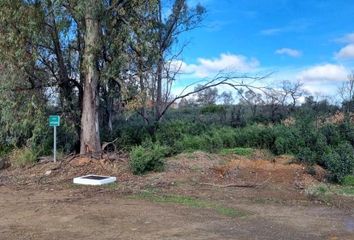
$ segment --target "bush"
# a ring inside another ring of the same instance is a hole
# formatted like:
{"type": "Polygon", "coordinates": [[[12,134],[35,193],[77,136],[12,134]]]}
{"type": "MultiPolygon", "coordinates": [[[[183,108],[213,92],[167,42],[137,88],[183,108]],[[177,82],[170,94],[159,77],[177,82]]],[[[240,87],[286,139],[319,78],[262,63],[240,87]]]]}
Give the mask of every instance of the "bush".
{"type": "Polygon", "coordinates": [[[38,153],[36,153],[33,149],[26,147],[25,148],[15,149],[9,154],[10,163],[17,167],[23,167],[27,165],[33,164],[33,163],[37,162],[38,157],[38,153]]]}
{"type": "Polygon", "coordinates": [[[206,149],[205,144],[205,142],[202,137],[198,136],[185,135],[181,141],[177,142],[175,146],[173,147],[179,152],[187,151],[190,152],[192,151],[206,149]]]}
{"type": "Polygon", "coordinates": [[[201,150],[207,151],[213,153],[220,151],[223,147],[223,142],[221,137],[219,133],[217,132],[210,132],[212,133],[202,135],[203,142],[201,150]]]}
{"type": "Polygon", "coordinates": [[[347,175],[353,174],[354,164],[354,150],[352,146],[348,143],[343,143],[330,152],[324,155],[323,159],[326,166],[330,174],[330,178],[335,181],[341,183],[347,175]]]}
{"type": "Polygon", "coordinates": [[[347,175],[349,176],[345,176],[343,179],[342,184],[346,186],[354,186],[354,175],[347,175]]]}
{"type": "Polygon", "coordinates": [[[320,129],[320,130],[322,134],[323,134],[326,139],[328,145],[333,145],[331,146],[337,145],[340,143],[341,139],[340,133],[337,128],[334,124],[327,124],[320,129]]]}
{"type": "Polygon", "coordinates": [[[275,149],[273,149],[273,152],[276,154],[282,154],[289,153],[289,148],[287,139],[286,139],[283,137],[278,137],[275,142],[275,149]]]}
{"type": "Polygon", "coordinates": [[[298,160],[302,163],[306,164],[307,165],[312,165],[316,163],[316,153],[309,148],[307,147],[302,149],[301,149],[297,155],[298,160]]]}
{"type": "Polygon", "coordinates": [[[141,174],[145,173],[149,171],[162,171],[164,167],[164,163],[163,158],[169,153],[168,148],[157,143],[153,143],[145,143],[141,146],[133,147],[130,153],[130,168],[134,174],[141,174]]]}

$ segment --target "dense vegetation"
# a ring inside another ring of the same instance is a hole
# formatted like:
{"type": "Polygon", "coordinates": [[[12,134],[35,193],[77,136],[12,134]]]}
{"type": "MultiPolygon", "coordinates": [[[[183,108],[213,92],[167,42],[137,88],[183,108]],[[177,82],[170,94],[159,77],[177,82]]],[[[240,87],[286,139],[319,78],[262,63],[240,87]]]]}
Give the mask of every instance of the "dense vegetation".
{"type": "MultiPolygon", "coordinates": [[[[339,110],[334,106],[326,104],[326,112],[316,112],[304,104],[295,111],[292,117],[288,117],[276,123],[263,121],[259,123],[258,119],[265,117],[260,114],[256,116],[256,120],[247,120],[248,124],[244,126],[233,126],[231,115],[233,107],[241,106],[228,107],[231,112],[226,112],[226,117],[222,122],[214,120],[221,114],[204,113],[205,108],[184,109],[176,110],[169,114],[173,115],[178,113],[182,120],[170,120],[162,123],[154,136],[150,136],[147,129],[130,125],[117,129],[117,136],[121,136],[121,145],[129,149],[133,145],[140,145],[132,149],[132,153],[141,152],[145,154],[144,159],[150,159],[149,154],[153,153],[154,156],[166,156],[175,154],[185,151],[192,151],[199,150],[217,153],[226,148],[232,148],[239,147],[268,149],[274,154],[293,154],[300,162],[305,164],[310,173],[313,165],[318,164],[329,170],[329,180],[342,182],[345,176],[353,174],[354,166],[354,125],[344,119],[337,119],[332,115],[339,117],[344,115],[330,111],[339,110]],[[194,119],[189,119],[194,111],[194,119]],[[162,149],[157,155],[158,149],[162,149]]],[[[135,173],[143,173],[145,169],[139,170],[133,166],[135,173]]],[[[141,162],[133,153],[132,158],[134,162],[141,162]]]]}

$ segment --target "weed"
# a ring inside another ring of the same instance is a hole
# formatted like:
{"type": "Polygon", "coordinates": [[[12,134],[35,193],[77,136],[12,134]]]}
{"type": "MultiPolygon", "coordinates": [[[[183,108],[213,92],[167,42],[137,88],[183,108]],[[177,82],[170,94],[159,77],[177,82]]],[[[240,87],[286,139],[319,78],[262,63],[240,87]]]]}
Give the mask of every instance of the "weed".
{"type": "Polygon", "coordinates": [[[235,148],[227,149],[223,149],[219,152],[223,155],[234,154],[244,156],[250,156],[254,153],[254,149],[250,148],[246,148],[239,147],[235,148]]]}
{"type": "Polygon", "coordinates": [[[149,171],[159,171],[163,170],[164,166],[164,162],[163,158],[166,156],[168,151],[167,148],[156,143],[155,144],[151,143],[146,146],[138,146],[133,148],[130,154],[130,167],[132,170],[134,174],[142,174],[149,171]]]}
{"type": "Polygon", "coordinates": [[[336,188],[336,193],[341,195],[348,196],[354,196],[354,186],[343,186],[339,187],[337,190],[336,188]]]}
{"type": "Polygon", "coordinates": [[[226,207],[216,203],[210,202],[187,196],[173,195],[159,195],[146,191],[133,196],[133,198],[147,200],[158,203],[166,203],[177,204],[193,208],[207,209],[211,209],[222,215],[235,218],[236,217],[246,217],[249,213],[234,208],[226,207]]]}
{"type": "Polygon", "coordinates": [[[311,187],[306,190],[306,194],[311,198],[315,198],[327,202],[329,201],[331,196],[335,194],[346,196],[354,196],[354,187],[352,186],[332,185],[328,185],[320,184],[311,187]]]}
{"type": "Polygon", "coordinates": [[[37,161],[38,157],[37,153],[33,150],[29,148],[25,147],[25,148],[13,149],[9,155],[10,163],[17,167],[23,167],[34,163],[37,161]]]}

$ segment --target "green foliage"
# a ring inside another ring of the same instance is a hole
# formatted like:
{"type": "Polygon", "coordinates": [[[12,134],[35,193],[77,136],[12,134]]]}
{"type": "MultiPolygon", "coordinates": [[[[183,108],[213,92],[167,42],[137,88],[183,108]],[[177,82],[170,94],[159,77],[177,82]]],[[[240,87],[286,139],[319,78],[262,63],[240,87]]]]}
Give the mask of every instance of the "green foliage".
{"type": "Polygon", "coordinates": [[[342,181],[342,184],[345,186],[353,186],[354,188],[354,175],[347,175],[349,176],[345,176],[342,181]]]}
{"type": "Polygon", "coordinates": [[[316,153],[311,150],[310,148],[306,147],[304,148],[302,148],[297,155],[297,159],[298,158],[300,162],[310,165],[312,165],[316,163],[316,153]]]}
{"type": "MultiPolygon", "coordinates": [[[[354,187],[352,186],[335,185],[331,185],[319,184],[320,185],[316,185],[312,186],[305,190],[306,194],[310,197],[319,199],[328,203],[330,203],[331,199],[332,196],[335,195],[354,196],[354,187]]],[[[336,200],[336,198],[335,198],[331,200],[336,200]]]]}
{"type": "Polygon", "coordinates": [[[333,124],[327,124],[321,128],[320,131],[324,136],[328,145],[338,145],[341,141],[341,136],[339,130],[337,126],[333,124]]]}
{"type": "Polygon", "coordinates": [[[139,194],[134,197],[136,198],[148,200],[153,202],[169,204],[177,204],[193,208],[207,209],[211,209],[222,215],[229,217],[243,217],[248,215],[250,213],[233,208],[226,207],[216,203],[210,202],[187,196],[175,195],[158,195],[153,193],[147,192],[143,192],[139,194]]]}
{"type": "Polygon", "coordinates": [[[221,105],[218,105],[212,104],[201,108],[200,112],[203,114],[212,113],[222,114],[226,113],[226,109],[225,106],[221,105]]]}
{"type": "Polygon", "coordinates": [[[224,155],[230,154],[234,154],[244,156],[250,156],[254,153],[254,149],[250,148],[246,148],[239,147],[235,148],[231,148],[231,149],[229,148],[223,149],[219,152],[224,155]]]}
{"type": "Polygon", "coordinates": [[[156,143],[147,142],[140,146],[133,147],[130,153],[130,168],[134,174],[143,174],[149,171],[159,171],[163,170],[164,166],[164,162],[163,158],[168,155],[169,152],[167,147],[161,145],[156,143]]]}
{"type": "Polygon", "coordinates": [[[37,162],[38,157],[38,153],[33,150],[33,149],[26,147],[25,148],[13,149],[9,155],[10,163],[17,167],[23,167],[27,165],[33,164],[33,163],[37,162]]]}
{"type": "Polygon", "coordinates": [[[352,174],[353,174],[354,166],[354,150],[352,146],[348,143],[342,143],[335,148],[330,152],[326,154],[324,154],[324,161],[330,173],[330,177],[335,181],[342,182],[345,176],[352,174]]]}

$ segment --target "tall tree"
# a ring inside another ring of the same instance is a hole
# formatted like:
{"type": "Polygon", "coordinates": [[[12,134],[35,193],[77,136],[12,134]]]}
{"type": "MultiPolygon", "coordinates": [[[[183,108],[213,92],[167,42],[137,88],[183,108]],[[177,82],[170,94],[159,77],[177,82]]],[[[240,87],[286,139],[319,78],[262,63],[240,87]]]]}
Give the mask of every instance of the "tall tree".
{"type": "Polygon", "coordinates": [[[87,0],[84,5],[85,31],[84,43],[85,47],[83,58],[83,71],[84,75],[83,90],[82,115],[81,120],[81,134],[80,141],[81,139],[80,153],[83,154],[88,152],[92,152],[96,153],[101,151],[99,124],[98,115],[98,105],[99,101],[98,92],[98,84],[100,76],[99,72],[97,68],[99,55],[101,48],[100,46],[101,42],[100,37],[99,12],[102,7],[99,0],[87,0]]]}

